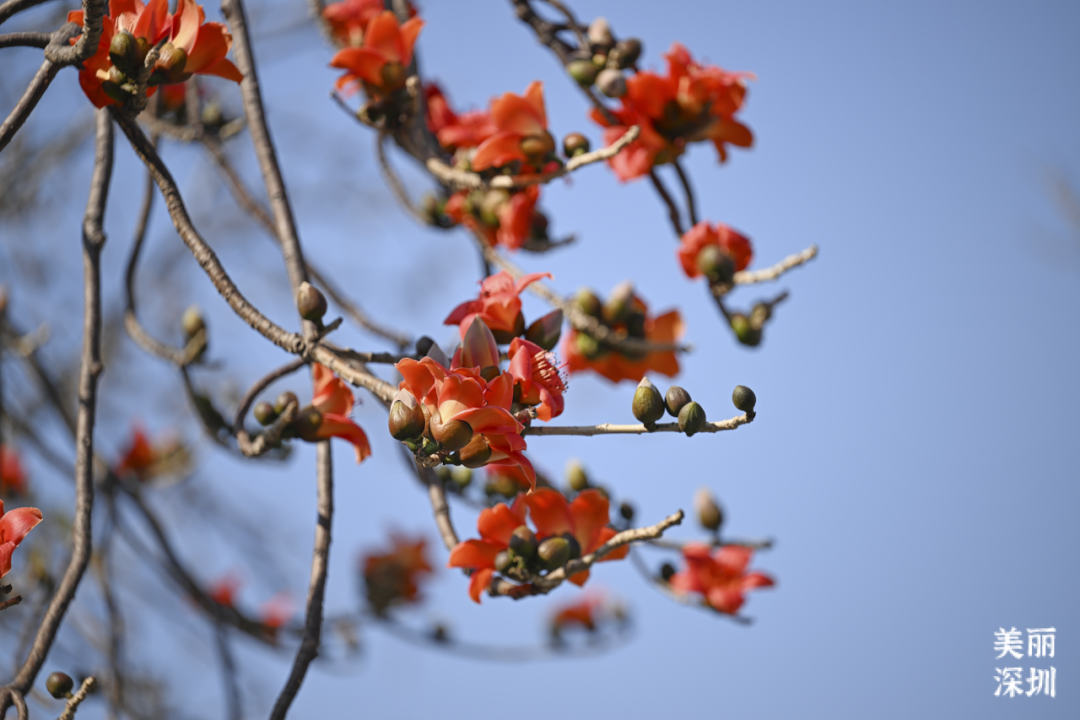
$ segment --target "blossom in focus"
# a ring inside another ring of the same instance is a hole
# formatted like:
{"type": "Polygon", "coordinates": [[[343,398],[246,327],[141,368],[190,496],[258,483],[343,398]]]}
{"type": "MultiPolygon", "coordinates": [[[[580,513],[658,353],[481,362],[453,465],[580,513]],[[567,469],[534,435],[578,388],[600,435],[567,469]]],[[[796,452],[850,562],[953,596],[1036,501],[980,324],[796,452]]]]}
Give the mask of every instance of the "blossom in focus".
{"type": "Polygon", "coordinates": [[[477,525],[480,538],[462,541],[451,551],[447,567],[472,569],[468,593],[475,603],[480,603],[482,593],[488,588],[495,573],[495,559],[499,553],[508,549],[511,536],[517,528],[525,525],[525,511],[524,496],[519,495],[510,506],[501,503],[481,511],[477,525]]]}
{"type": "Polygon", "coordinates": [[[632,124],[641,127],[640,137],[608,162],[623,181],[646,175],[654,166],[670,162],[684,152],[686,143],[707,140],[713,143],[722,162],[727,160],[727,146],[749,147],[754,143],[751,131],[734,117],[742,107],[746,93],[746,80],[752,78],[752,74],[727,72],[718,67],[697,63],[682,44],[674,43],[666,56],[668,71],[666,77],[650,71],[636,73],[627,79],[627,93],[622,99],[622,107],[612,111],[613,121],[597,110],[592,110],[592,118],[606,128],[604,135],[605,143],[610,145],[627,131],[632,124]]]}
{"type": "Polygon", "coordinates": [[[419,585],[421,577],[431,573],[433,569],[427,560],[425,551],[426,542],[423,538],[413,541],[397,535],[391,535],[392,549],[387,553],[365,555],[361,560],[366,596],[369,603],[377,613],[381,613],[391,605],[401,602],[416,602],[419,598],[419,585]]]}
{"type": "MultiPolygon", "coordinates": [[[[609,501],[600,491],[591,488],[580,493],[569,503],[563,494],[551,488],[539,488],[525,497],[524,501],[527,506],[539,540],[568,533],[572,534],[579,544],[582,557],[593,552],[617,534],[612,528],[607,527],[610,519],[609,501]]],[[[624,559],[629,553],[629,546],[625,545],[604,556],[600,562],[624,559]]],[[[580,586],[585,584],[590,575],[589,569],[568,577],[569,581],[580,586]]]]}
{"type": "Polygon", "coordinates": [[[453,110],[439,85],[430,81],[424,87],[427,109],[427,124],[429,129],[436,137],[443,148],[452,152],[456,150],[476,147],[493,135],[498,131],[488,111],[471,111],[459,114],[453,110]]]}
{"type": "MultiPolygon", "coordinates": [[[[363,35],[371,19],[385,11],[387,6],[383,0],[345,0],[341,2],[331,3],[324,8],[322,14],[324,19],[330,27],[331,33],[335,39],[340,45],[358,47],[362,45],[363,35]]],[[[409,18],[416,16],[416,9],[408,2],[409,18]]]]}
{"type": "Polygon", "coordinates": [[[536,169],[542,169],[555,149],[555,141],[548,131],[542,83],[534,80],[528,87],[523,96],[507,93],[492,102],[490,115],[498,131],[479,145],[471,161],[472,169],[477,172],[519,161],[536,169]]]}
{"type": "Polygon", "coordinates": [[[27,494],[27,477],[18,454],[10,446],[0,444],[0,495],[9,495],[22,497],[27,494]]]}
{"type": "Polygon", "coordinates": [[[702,275],[698,260],[700,252],[707,246],[717,246],[733,260],[735,272],[745,270],[749,265],[753,256],[752,246],[748,238],[723,223],[712,226],[703,221],[698,223],[683,235],[678,252],[679,261],[687,277],[694,278],[702,275]]]}
{"type": "Polygon", "coordinates": [[[554,363],[554,356],[528,340],[514,338],[510,344],[509,353],[510,362],[508,371],[515,379],[515,384],[520,390],[518,402],[527,406],[537,406],[537,417],[546,422],[561,414],[564,408],[564,394],[566,390],[566,385],[554,363]]]}
{"type": "Polygon", "coordinates": [[[12,554],[26,536],[42,519],[42,513],[38,508],[24,507],[15,509],[5,513],[4,501],[0,498],[0,579],[10,572],[12,554]]]}
{"type": "Polygon", "coordinates": [[[735,615],[744,603],[744,593],[751,589],[774,586],[775,582],[772,578],[761,572],[745,572],[754,552],[750,548],[728,545],[715,550],[703,543],[688,543],[683,550],[686,568],[671,577],[669,583],[673,590],[683,593],[697,593],[702,595],[706,604],[721,613],[735,615]]]}
{"type": "Polygon", "coordinates": [[[346,383],[335,376],[331,370],[315,362],[312,366],[312,375],[314,387],[312,406],[318,413],[321,419],[311,434],[303,437],[307,440],[321,440],[336,437],[353,444],[357,465],[370,456],[372,451],[365,432],[349,418],[355,401],[352,391],[346,383]]]}
{"type": "MultiPolygon", "coordinates": [[[[94,105],[99,108],[121,102],[130,97],[144,60],[151,47],[165,40],[149,80],[148,95],[153,95],[159,85],[182,83],[195,74],[212,75],[239,82],[244,78],[233,63],[226,58],[233,39],[223,23],[206,22],[203,8],[190,0],[177,0],[176,12],[169,14],[167,0],[110,0],[108,15],[103,18],[103,31],[96,53],[84,63],[79,75],[80,86],[94,105]]],[[[67,20],[82,25],[84,16],[83,10],[70,11],[67,20]]]]}
{"type": "Polygon", "coordinates": [[[521,314],[521,305],[520,294],[529,285],[543,278],[552,278],[551,273],[531,273],[524,275],[515,282],[512,275],[504,270],[481,281],[480,293],[477,299],[464,302],[457,306],[443,322],[447,325],[458,325],[460,334],[463,338],[474,317],[480,317],[494,333],[504,332],[516,335],[524,331],[524,318],[521,314]]]}
{"type": "Polygon", "coordinates": [[[388,95],[405,86],[407,67],[412,63],[413,49],[418,35],[424,24],[423,20],[415,17],[400,25],[393,11],[383,11],[370,19],[363,34],[362,47],[348,47],[337,52],[332,59],[330,65],[347,71],[336,83],[336,89],[341,90],[357,82],[363,83],[369,95],[375,94],[388,95]]]}

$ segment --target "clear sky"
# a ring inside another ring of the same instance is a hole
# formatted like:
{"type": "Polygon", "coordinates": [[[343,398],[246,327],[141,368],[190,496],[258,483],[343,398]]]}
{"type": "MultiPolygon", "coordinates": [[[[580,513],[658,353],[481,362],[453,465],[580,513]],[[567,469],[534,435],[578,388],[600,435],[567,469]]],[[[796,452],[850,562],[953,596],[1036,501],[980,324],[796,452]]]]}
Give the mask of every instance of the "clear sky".
{"type": "MultiPolygon", "coordinates": [[[[621,185],[606,167],[591,167],[543,192],[553,232],[578,236],[571,249],[515,259],[530,271],[550,271],[562,292],[589,285],[603,291],[630,277],[653,309],[681,308],[695,349],[679,379],[716,419],[732,416],[731,387],[749,384],[759,397],[757,422],[732,433],[694,437],[533,438],[529,450],[540,467],[557,474],[572,456],[637,506],[642,523],[690,506],[693,490],[707,484],[722,498],[734,536],[776,538],[776,548],[754,559],[779,585],[749,596],[750,628],[672,602],[644,584],[628,562],[603,565],[590,581],[629,603],[638,631],[629,645],[594,659],[512,665],[463,660],[404,645],[375,629],[363,634],[364,661],[323,673],[316,665],[295,705],[295,717],[463,718],[503,712],[522,719],[599,714],[629,717],[1066,718],[1080,713],[1080,589],[1075,574],[1080,440],[1080,232],[1054,202],[1053,176],[1080,185],[1079,5],[1065,2],[577,2],[578,17],[607,16],[618,34],[643,38],[645,67],[662,68],[661,55],[674,40],[726,69],[756,72],[743,116],[758,142],[720,167],[710,146],[695,146],[687,156],[703,217],[731,224],[753,238],[759,268],[816,242],[821,256],[774,284],[738,290],[736,306],[790,289],[757,351],[737,346],[699,285],[681,275],[665,212],[646,180],[621,185]],[[1012,628],[1057,628],[1056,657],[1018,660],[1010,666],[1057,668],[1057,697],[996,698],[994,632],[1012,628]]],[[[377,176],[372,135],[328,102],[330,52],[309,27],[258,44],[269,111],[306,249],[376,315],[449,341],[441,321],[450,308],[474,294],[479,266],[468,236],[420,228],[396,207],[377,176]]],[[[491,97],[543,79],[553,133],[583,131],[598,142],[583,99],[504,1],[425,0],[418,52],[426,75],[440,79],[456,108],[483,107],[491,97]]],[[[355,605],[355,555],[394,528],[429,536],[438,566],[445,563],[424,495],[401,467],[381,410],[370,400],[356,414],[375,440],[375,457],[357,469],[337,446],[338,508],[329,591],[331,613],[355,605]]],[[[303,597],[314,508],[311,449],[301,447],[286,469],[262,471],[207,451],[198,479],[222,495],[266,505],[280,521],[289,585],[303,597]]],[[[448,619],[458,637],[494,642],[541,641],[546,612],[578,591],[565,587],[546,600],[469,602],[464,578],[444,569],[412,622],[448,619]]],[[[633,387],[575,375],[563,418],[567,424],[628,421],[633,387]]],[[[196,280],[222,358],[250,354],[229,369],[241,382],[278,363],[196,280]]],[[[270,284],[286,282],[275,261],[219,231],[222,259],[276,318],[290,317],[270,284]]],[[[165,148],[177,160],[193,204],[224,206],[206,163],[165,148]]],[[[288,660],[266,664],[243,647],[251,691],[277,691],[288,660]]],[[[284,28],[299,12],[254,6],[256,29],[284,28]]],[[[118,247],[128,244],[134,199],[108,219],[118,247]]],[[[405,156],[394,157],[416,195],[427,187],[405,156]]],[[[157,214],[152,247],[167,253],[167,219],[157,214]]],[[[461,535],[472,534],[475,511],[453,507],[461,535]]],[[[242,138],[234,151],[256,183],[251,152],[242,138]]],[[[357,349],[383,349],[368,336],[345,332],[357,349]]],[[[194,691],[216,713],[216,684],[194,691]]],[[[206,557],[207,576],[238,561],[206,557]]],[[[71,72],[51,93],[78,92],[71,72]]],[[[127,418],[107,420],[119,445],[127,418]]],[[[535,318],[543,306],[529,297],[525,314],[535,318]]],[[[108,270],[119,283],[119,251],[108,270]]],[[[688,523],[674,537],[695,536],[688,523]]]]}

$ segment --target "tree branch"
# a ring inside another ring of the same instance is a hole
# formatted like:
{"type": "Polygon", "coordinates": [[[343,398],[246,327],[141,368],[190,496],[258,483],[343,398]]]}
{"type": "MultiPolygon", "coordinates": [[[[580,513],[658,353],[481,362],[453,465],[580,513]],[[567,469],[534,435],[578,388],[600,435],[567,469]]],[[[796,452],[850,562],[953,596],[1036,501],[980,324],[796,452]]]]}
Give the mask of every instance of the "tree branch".
{"type": "MultiPolygon", "coordinates": [[[[650,428],[642,424],[620,425],[607,423],[593,426],[560,426],[536,425],[526,428],[522,433],[523,435],[574,436],[588,436],[618,434],[642,434],[662,432],[681,432],[677,422],[657,424],[650,428]]],[[[699,432],[712,433],[736,429],[741,426],[752,422],[756,413],[750,415],[746,414],[726,420],[708,423],[699,432]]]]}
{"type": "Polygon", "coordinates": [[[742,271],[735,274],[734,281],[736,285],[752,284],[774,280],[793,268],[803,265],[816,257],[818,253],[818,246],[815,244],[799,253],[791,255],[775,265],[764,269],[753,271],[742,271]]]}

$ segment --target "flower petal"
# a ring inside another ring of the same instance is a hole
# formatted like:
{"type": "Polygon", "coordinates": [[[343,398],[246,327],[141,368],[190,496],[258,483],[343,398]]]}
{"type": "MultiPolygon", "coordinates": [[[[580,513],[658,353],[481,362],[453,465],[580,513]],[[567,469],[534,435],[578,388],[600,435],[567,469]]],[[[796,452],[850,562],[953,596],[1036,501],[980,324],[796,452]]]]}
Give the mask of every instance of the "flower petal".
{"type": "Polygon", "coordinates": [[[512,534],[517,528],[525,524],[524,514],[515,511],[502,502],[492,508],[481,511],[477,526],[482,538],[486,540],[501,543],[504,548],[508,545],[512,534]]]}
{"type": "Polygon", "coordinates": [[[323,413],[322,420],[317,432],[318,437],[324,438],[335,437],[343,439],[354,445],[357,465],[371,455],[372,451],[366,433],[350,419],[344,416],[331,413],[323,413]]]}
{"type": "Polygon", "coordinates": [[[526,497],[525,501],[538,536],[545,537],[573,531],[573,527],[566,498],[559,492],[550,488],[539,488],[526,497]]]}
{"type": "Polygon", "coordinates": [[[332,59],[330,66],[347,70],[354,75],[376,85],[382,85],[382,69],[388,60],[381,52],[364,47],[360,48],[350,47],[339,51],[332,59]]]}
{"type": "Polygon", "coordinates": [[[42,512],[37,508],[25,507],[16,509],[3,514],[3,501],[0,502],[0,543],[10,543],[16,548],[25,537],[42,519],[42,512]]]}
{"type": "Polygon", "coordinates": [[[474,569],[493,568],[495,556],[501,551],[506,548],[505,544],[490,540],[476,539],[470,539],[460,543],[451,551],[447,566],[453,568],[470,568],[474,569]]]}
{"type": "Polygon", "coordinates": [[[600,545],[598,541],[600,530],[606,526],[610,520],[609,513],[609,502],[598,490],[589,489],[580,493],[569,506],[568,510],[573,524],[573,532],[579,543],[583,554],[592,552],[600,545]]]}
{"type": "Polygon", "coordinates": [[[487,591],[490,586],[494,571],[493,569],[482,569],[474,572],[470,578],[469,589],[469,594],[473,601],[480,605],[482,594],[487,591]]]}
{"type": "MultiPolygon", "coordinates": [[[[629,555],[630,549],[629,543],[615,549],[600,559],[600,562],[619,560],[624,559],[629,555]]],[[[597,547],[606,543],[618,533],[613,528],[602,528],[598,536],[597,547]]]]}
{"type": "Polygon", "coordinates": [[[472,169],[477,172],[491,168],[504,165],[514,160],[523,160],[527,159],[521,148],[522,134],[507,132],[501,132],[492,136],[479,145],[471,161],[472,169]]]}

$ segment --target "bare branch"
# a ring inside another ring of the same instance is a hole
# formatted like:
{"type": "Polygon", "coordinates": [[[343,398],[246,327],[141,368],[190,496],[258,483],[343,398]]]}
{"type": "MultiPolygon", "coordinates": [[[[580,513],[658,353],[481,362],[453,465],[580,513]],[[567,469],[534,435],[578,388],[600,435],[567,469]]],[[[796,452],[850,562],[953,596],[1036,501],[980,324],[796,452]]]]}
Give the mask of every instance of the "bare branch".
{"type": "Polygon", "coordinates": [[[9,0],[0,5],[0,24],[1,24],[17,13],[43,3],[48,0],[9,0]]]}
{"type": "Polygon", "coordinates": [[[690,226],[693,227],[698,223],[695,199],[693,189],[689,179],[678,159],[676,157],[672,162],[683,189],[686,200],[687,212],[690,226]]]}
{"type": "MultiPolygon", "coordinates": [[[[620,425],[606,423],[592,426],[559,426],[535,425],[527,428],[523,431],[522,435],[579,436],[588,436],[618,434],[645,434],[663,432],[681,432],[677,422],[657,424],[649,428],[642,424],[620,425]]],[[[727,420],[707,423],[699,432],[710,433],[733,430],[741,426],[752,422],[757,413],[738,416],[727,420]]]]}
{"type": "Polygon", "coordinates": [[[649,177],[658,194],[668,209],[670,221],[677,237],[680,241],[685,232],[682,224],[680,212],[671,195],[657,173],[655,168],[649,170],[649,177]]]}
{"type": "Polygon", "coordinates": [[[791,255],[775,265],[764,269],[753,271],[742,271],[735,274],[734,281],[736,285],[751,284],[775,280],[788,271],[802,265],[816,257],[818,253],[818,245],[813,245],[799,253],[791,255]]]}
{"type": "Polygon", "coordinates": [[[250,387],[241,400],[232,425],[234,434],[239,435],[243,430],[243,423],[249,409],[258,395],[274,382],[298,370],[306,365],[307,361],[301,358],[272,371],[258,380],[250,387]]]}
{"type": "Polygon", "coordinates": [[[12,47],[31,47],[44,49],[49,43],[53,34],[44,32],[17,32],[3,35],[0,35],[0,49],[12,47]]]}
{"type": "Polygon", "coordinates": [[[85,678],[80,687],[68,701],[64,710],[57,720],[73,720],[77,709],[90,693],[94,691],[96,687],[96,679],[92,676],[85,678]]]}

